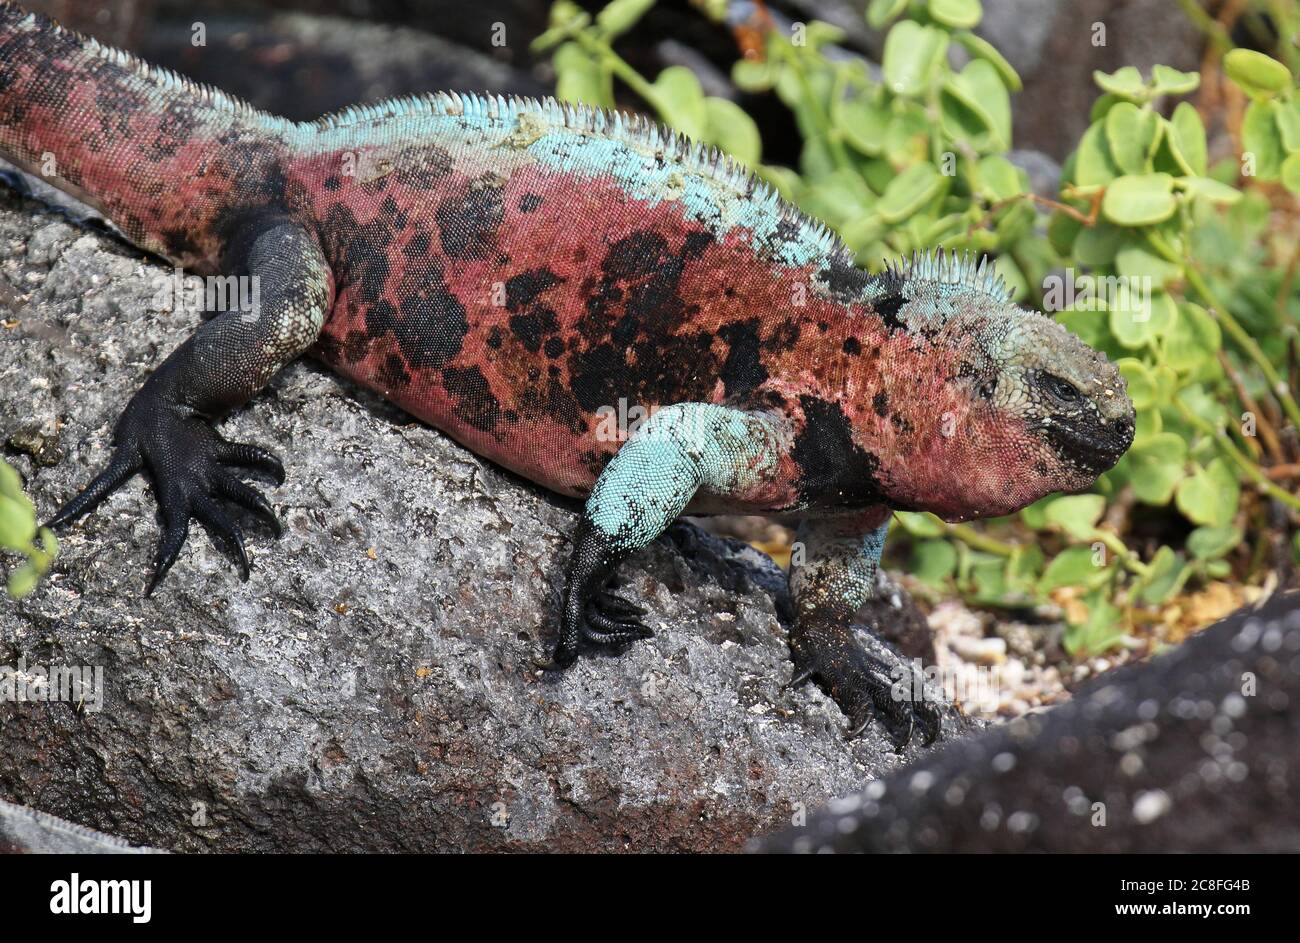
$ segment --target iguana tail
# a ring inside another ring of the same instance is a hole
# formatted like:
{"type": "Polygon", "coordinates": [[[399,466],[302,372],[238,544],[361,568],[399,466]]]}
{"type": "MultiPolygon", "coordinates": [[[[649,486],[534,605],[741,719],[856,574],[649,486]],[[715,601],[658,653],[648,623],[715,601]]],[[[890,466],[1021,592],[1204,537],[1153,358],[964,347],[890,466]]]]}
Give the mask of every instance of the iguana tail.
{"type": "Polygon", "coordinates": [[[0,0],[0,155],[101,211],[135,244],[200,272],[213,266],[220,242],[219,223],[229,195],[279,164],[283,136],[293,125],[262,113],[214,89],[195,84],[167,70],[151,67],[129,54],[70,31],[7,0],[0,0]]]}

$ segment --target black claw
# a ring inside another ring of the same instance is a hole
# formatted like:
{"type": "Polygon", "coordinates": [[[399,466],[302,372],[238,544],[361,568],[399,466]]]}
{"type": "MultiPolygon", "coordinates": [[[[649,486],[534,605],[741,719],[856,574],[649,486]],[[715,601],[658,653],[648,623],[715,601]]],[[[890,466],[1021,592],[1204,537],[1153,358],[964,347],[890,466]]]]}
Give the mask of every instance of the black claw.
{"type": "Polygon", "coordinates": [[[250,565],[245,546],[242,529],[210,499],[200,498],[194,502],[194,514],[211,534],[226,544],[235,557],[240,566],[242,580],[247,581],[250,576],[250,565]]]}
{"type": "Polygon", "coordinates": [[[218,451],[217,460],[223,464],[259,470],[269,475],[279,484],[283,484],[285,480],[285,471],[281,462],[275,455],[255,445],[244,443],[223,443],[222,448],[218,451]]]}
{"type": "Polygon", "coordinates": [[[588,605],[597,607],[604,615],[614,618],[638,618],[647,615],[647,610],[613,593],[606,591],[601,591],[591,601],[588,605]]]}
{"type": "Polygon", "coordinates": [[[146,598],[151,595],[175,562],[188,535],[189,514],[179,514],[168,520],[164,533],[159,545],[154,572],[145,591],[146,598]]]}
{"type": "Polygon", "coordinates": [[[114,457],[107,468],[93,479],[81,492],[62,506],[45,525],[53,528],[73,520],[92,510],[122,484],[139,470],[142,463],[125,452],[119,452],[114,457]]]}
{"type": "Polygon", "coordinates": [[[225,473],[214,476],[214,488],[219,495],[238,504],[252,512],[272,530],[276,538],[282,537],[283,531],[282,524],[268,500],[254,488],[234,477],[225,473]]]}

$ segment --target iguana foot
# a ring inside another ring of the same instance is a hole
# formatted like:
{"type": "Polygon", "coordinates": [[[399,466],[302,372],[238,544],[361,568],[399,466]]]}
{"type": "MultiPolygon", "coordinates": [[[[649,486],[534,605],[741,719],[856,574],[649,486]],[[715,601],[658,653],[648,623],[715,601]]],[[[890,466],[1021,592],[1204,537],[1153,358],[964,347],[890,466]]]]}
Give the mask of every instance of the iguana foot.
{"type": "Polygon", "coordinates": [[[797,639],[792,640],[795,668],[791,687],[813,679],[835,701],[849,721],[848,735],[850,739],[859,735],[874,716],[881,720],[895,747],[900,751],[909,743],[915,731],[920,730],[925,746],[934,743],[941,731],[941,712],[937,703],[927,698],[921,680],[905,662],[899,661],[892,665],[870,654],[860,646],[847,630],[839,630],[833,644],[800,644],[797,639]]]}
{"type": "Polygon", "coordinates": [[[615,649],[634,641],[651,638],[655,633],[640,621],[647,611],[608,590],[600,590],[593,595],[580,610],[577,606],[566,605],[560,641],[553,655],[551,666],[562,670],[572,665],[584,648],[615,649]]]}
{"type": "Polygon", "coordinates": [[[187,537],[190,520],[197,519],[215,540],[225,544],[239,566],[243,580],[249,577],[249,564],[241,529],[222,507],[221,501],[230,501],[251,511],[279,537],[282,525],[265,496],[236,476],[232,468],[253,469],[268,474],[279,484],[284,482],[284,468],[274,455],[256,446],[225,441],[205,417],[151,393],[147,384],[128,406],[115,432],[115,449],[109,466],[53,516],[48,526],[55,527],[86,514],[141,469],[147,470],[153,481],[164,527],[146,594],[150,595],[175,561],[187,537]]]}

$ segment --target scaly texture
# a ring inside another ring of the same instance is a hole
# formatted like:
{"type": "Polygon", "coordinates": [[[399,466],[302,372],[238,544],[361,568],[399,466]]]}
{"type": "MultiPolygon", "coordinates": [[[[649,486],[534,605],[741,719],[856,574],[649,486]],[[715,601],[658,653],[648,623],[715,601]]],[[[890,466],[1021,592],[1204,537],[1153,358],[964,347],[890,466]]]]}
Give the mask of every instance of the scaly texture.
{"type": "Polygon", "coordinates": [[[261,290],[255,311],[223,310],[167,359],[124,411],[111,467],[54,517],[59,524],[85,512],[140,467],[155,478],[165,525],[151,589],[176,559],[192,517],[228,541],[243,564],[243,535],[217,499],[231,500],[268,516],[264,498],[234,477],[229,467],[280,468],[256,447],[225,442],[210,426],[311,344],[329,364],[485,456],[561,494],[589,498],[574,550],[554,664],[563,668],[587,645],[617,646],[648,634],[638,606],[604,589],[619,563],[684,511],[768,513],[814,520],[807,573],[795,573],[798,619],[792,643],[800,673],[824,684],[858,728],[874,707],[904,740],[918,721],[932,738],[939,724],[933,704],[901,704],[888,696],[888,666],[868,660],[847,629],[868,594],[890,508],[926,509],[953,520],[1008,513],[1054,490],[1084,488],[1128,448],[1133,412],[1115,367],[1052,321],[1017,308],[984,264],[939,254],[873,277],[857,269],[834,237],[727,160],[636,118],[539,101],[445,94],[356,108],[303,125],[278,119],[64,31],[7,3],[0,5],[0,151],[94,204],[136,244],[201,273],[249,276],[261,290]]]}

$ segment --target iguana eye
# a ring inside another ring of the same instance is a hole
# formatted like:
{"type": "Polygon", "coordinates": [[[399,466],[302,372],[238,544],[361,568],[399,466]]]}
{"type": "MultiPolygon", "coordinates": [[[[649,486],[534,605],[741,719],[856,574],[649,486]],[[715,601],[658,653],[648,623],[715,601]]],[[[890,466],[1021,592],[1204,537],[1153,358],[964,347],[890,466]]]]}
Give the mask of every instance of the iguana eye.
{"type": "Polygon", "coordinates": [[[1066,404],[1076,404],[1083,399],[1082,393],[1070,382],[1052,374],[1044,373],[1040,375],[1040,385],[1055,398],[1066,404]]]}

